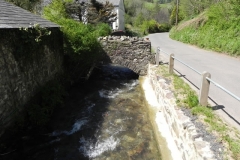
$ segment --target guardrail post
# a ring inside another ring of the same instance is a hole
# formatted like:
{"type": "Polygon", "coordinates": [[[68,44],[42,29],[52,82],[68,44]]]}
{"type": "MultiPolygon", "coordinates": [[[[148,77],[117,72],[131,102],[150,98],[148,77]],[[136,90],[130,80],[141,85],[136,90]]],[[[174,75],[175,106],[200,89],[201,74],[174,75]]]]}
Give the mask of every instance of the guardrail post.
{"type": "Polygon", "coordinates": [[[199,95],[199,104],[205,106],[207,106],[208,102],[208,95],[209,91],[210,81],[207,80],[206,77],[211,78],[211,74],[205,71],[202,73],[202,78],[201,83],[199,95]]]}
{"type": "Polygon", "coordinates": [[[174,65],[174,57],[173,59],[174,55],[175,54],[170,54],[169,61],[169,73],[172,74],[173,73],[174,65]]]}
{"type": "Polygon", "coordinates": [[[157,49],[155,59],[156,65],[160,65],[159,64],[160,50],[159,52],[158,48],[159,50],[158,46],[157,49]]]}

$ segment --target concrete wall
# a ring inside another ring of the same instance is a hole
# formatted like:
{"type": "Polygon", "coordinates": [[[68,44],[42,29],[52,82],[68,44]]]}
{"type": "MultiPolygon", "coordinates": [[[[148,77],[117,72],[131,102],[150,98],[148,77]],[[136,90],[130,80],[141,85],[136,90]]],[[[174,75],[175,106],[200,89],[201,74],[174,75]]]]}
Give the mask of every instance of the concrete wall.
{"type": "Polygon", "coordinates": [[[51,35],[43,37],[43,39],[41,42],[37,42],[33,39],[35,35],[30,33],[30,39],[27,35],[25,31],[21,31],[18,29],[1,29],[0,32],[0,99],[0,135],[3,133],[5,128],[10,125],[13,121],[15,116],[21,112],[24,108],[24,104],[37,92],[40,87],[50,80],[57,78],[62,71],[63,50],[62,49],[62,35],[58,28],[54,28],[56,29],[51,29],[51,35]]]}
{"type": "Polygon", "coordinates": [[[149,63],[154,63],[155,56],[151,51],[151,42],[142,38],[135,37],[117,36],[109,36],[107,37],[100,37],[99,39],[106,54],[103,60],[105,62],[107,62],[121,65],[127,67],[132,70],[136,73],[140,75],[146,75],[147,73],[147,67],[149,63]]]}

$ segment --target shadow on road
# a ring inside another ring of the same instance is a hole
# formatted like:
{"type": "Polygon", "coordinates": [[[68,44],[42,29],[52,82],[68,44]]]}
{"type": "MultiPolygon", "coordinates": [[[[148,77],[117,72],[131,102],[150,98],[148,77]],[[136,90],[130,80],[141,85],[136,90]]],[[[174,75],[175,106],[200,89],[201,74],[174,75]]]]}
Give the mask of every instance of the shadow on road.
{"type": "Polygon", "coordinates": [[[179,77],[182,77],[186,80],[192,85],[199,90],[199,87],[197,86],[191,81],[186,77],[187,76],[182,74],[177,70],[175,69],[173,70],[177,72],[179,77]]]}
{"type": "Polygon", "coordinates": [[[226,108],[222,105],[218,105],[213,99],[209,97],[209,98],[212,102],[216,104],[215,106],[212,106],[212,110],[216,111],[217,110],[221,110],[230,118],[236,123],[240,126],[240,122],[238,121],[232,116],[223,108],[226,108]]]}

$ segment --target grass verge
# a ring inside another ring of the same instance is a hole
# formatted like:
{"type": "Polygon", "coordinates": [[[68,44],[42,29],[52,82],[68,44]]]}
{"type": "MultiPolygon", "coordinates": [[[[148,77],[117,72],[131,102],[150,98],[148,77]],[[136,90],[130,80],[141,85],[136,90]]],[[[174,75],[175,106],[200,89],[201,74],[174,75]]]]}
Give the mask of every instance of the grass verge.
{"type": "Polygon", "coordinates": [[[195,91],[182,79],[177,75],[175,74],[168,74],[167,67],[163,65],[160,65],[157,72],[160,76],[161,75],[172,82],[172,88],[171,88],[174,92],[175,97],[177,106],[181,107],[185,107],[189,109],[190,109],[192,114],[198,116],[199,121],[206,125],[207,130],[211,133],[218,137],[218,140],[223,143],[226,149],[226,153],[224,154],[224,158],[227,159],[231,159],[240,160],[240,135],[239,131],[229,126],[220,119],[214,112],[211,106],[200,106],[198,103],[198,97],[195,91]]]}
{"type": "Polygon", "coordinates": [[[213,50],[219,52],[226,53],[233,56],[240,56],[240,27],[239,23],[240,23],[239,9],[240,1],[236,1],[228,4],[228,1],[222,1],[211,6],[205,11],[200,14],[196,17],[192,19],[181,22],[178,26],[173,27],[170,32],[170,38],[187,43],[193,44],[198,46],[202,48],[213,50]]]}

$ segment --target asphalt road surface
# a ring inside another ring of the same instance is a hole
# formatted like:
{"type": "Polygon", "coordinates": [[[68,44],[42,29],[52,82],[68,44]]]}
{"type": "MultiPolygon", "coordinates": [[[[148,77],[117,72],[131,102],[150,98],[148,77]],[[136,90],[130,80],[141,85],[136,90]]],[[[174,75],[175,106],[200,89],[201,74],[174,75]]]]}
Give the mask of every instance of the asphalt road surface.
{"type": "MultiPolygon", "coordinates": [[[[151,42],[152,47],[156,52],[156,48],[159,47],[168,54],[173,53],[176,58],[182,61],[195,69],[201,73],[205,70],[211,74],[211,79],[219,84],[240,98],[240,59],[228,56],[224,54],[218,53],[197,48],[197,47],[173,40],[169,38],[169,33],[157,33],[155,34],[151,34],[147,36],[151,42]]],[[[210,86],[209,97],[209,103],[213,106],[215,111],[224,121],[240,130],[240,102],[211,83],[210,86]]],[[[200,87],[201,77],[200,75],[175,60],[174,64],[174,68],[180,73],[191,86],[192,88],[196,90],[200,87]]],[[[165,53],[160,53],[160,60],[164,62],[169,62],[168,57],[165,53]]]]}

